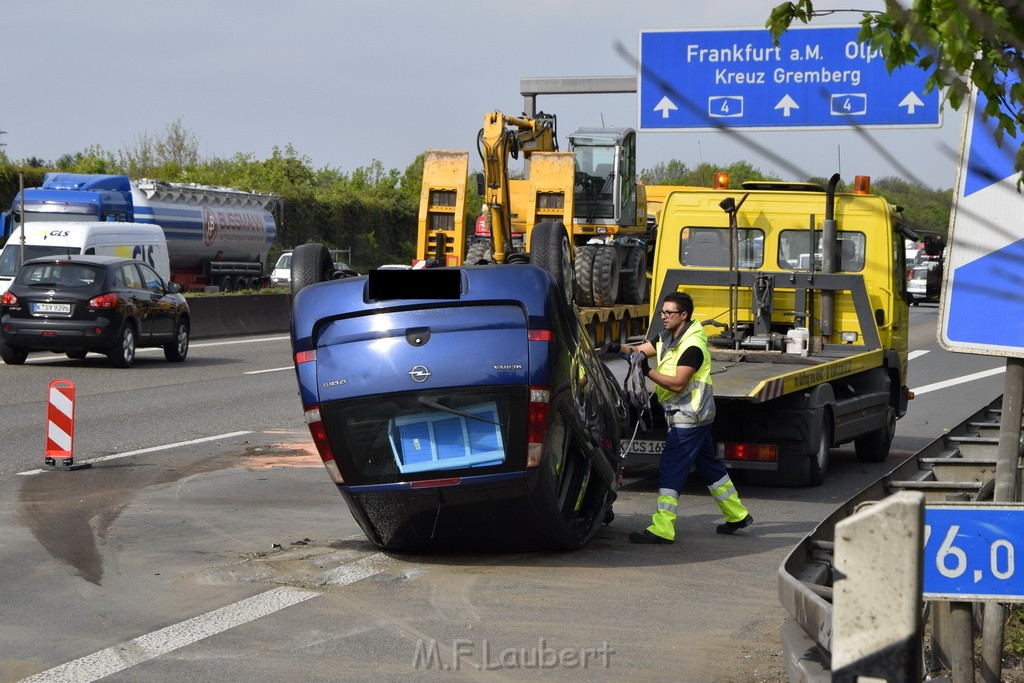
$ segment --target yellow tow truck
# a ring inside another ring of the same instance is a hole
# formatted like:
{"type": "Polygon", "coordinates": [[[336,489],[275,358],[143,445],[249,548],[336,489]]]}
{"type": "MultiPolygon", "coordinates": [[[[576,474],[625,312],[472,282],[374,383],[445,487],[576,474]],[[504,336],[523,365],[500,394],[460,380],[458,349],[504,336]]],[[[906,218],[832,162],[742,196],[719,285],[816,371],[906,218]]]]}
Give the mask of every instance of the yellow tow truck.
{"type": "MultiPolygon", "coordinates": [[[[660,211],[652,290],[658,293],[655,306],[671,291],[685,291],[694,298],[694,319],[701,321],[709,335],[717,413],[715,436],[720,454],[730,468],[766,471],[769,482],[790,485],[820,485],[826,476],[831,448],[853,441],[858,459],[879,463],[887,457],[897,419],[905,415],[910,394],[906,386],[908,323],[904,239],[915,234],[905,227],[898,209],[870,192],[869,179],[858,175],[852,192],[838,192],[838,173],[824,186],[808,183],[748,182],[740,190],[685,188],[667,193],[660,211]]],[[[655,429],[622,449],[629,462],[657,462],[663,441],[664,420],[655,407],[655,429]]],[[[648,339],[663,329],[660,320],[652,319],[648,339]]]]}

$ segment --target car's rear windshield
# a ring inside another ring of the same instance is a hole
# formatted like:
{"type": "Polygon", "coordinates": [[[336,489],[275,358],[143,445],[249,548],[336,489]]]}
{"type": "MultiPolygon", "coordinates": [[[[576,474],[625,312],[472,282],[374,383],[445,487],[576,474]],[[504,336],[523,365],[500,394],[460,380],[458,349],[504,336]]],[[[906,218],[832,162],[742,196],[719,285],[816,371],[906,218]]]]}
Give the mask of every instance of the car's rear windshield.
{"type": "Polygon", "coordinates": [[[522,469],[525,455],[525,430],[529,397],[525,386],[465,388],[386,395],[369,400],[363,398],[332,402],[320,407],[339,469],[348,484],[377,484],[436,478],[441,471],[447,476],[493,473],[522,469]]]}
{"type": "Polygon", "coordinates": [[[65,263],[42,263],[40,264],[29,264],[22,267],[16,279],[16,283],[28,286],[39,286],[63,288],[86,288],[91,287],[102,281],[104,277],[104,268],[85,264],[65,263]]]}

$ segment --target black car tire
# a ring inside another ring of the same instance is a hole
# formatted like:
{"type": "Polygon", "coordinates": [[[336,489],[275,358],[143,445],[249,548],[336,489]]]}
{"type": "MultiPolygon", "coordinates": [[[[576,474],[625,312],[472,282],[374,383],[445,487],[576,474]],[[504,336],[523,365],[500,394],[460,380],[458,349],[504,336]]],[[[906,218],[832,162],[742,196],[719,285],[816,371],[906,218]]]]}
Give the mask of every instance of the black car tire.
{"type": "Polygon", "coordinates": [[[328,280],[333,272],[334,266],[329,252],[321,243],[307,243],[294,248],[291,263],[291,292],[293,296],[309,285],[328,280]]]}
{"type": "Polygon", "coordinates": [[[183,320],[178,322],[175,331],[174,340],[163,347],[166,360],[170,362],[183,362],[187,356],[189,345],[189,325],[183,320]]]}
{"type": "Polygon", "coordinates": [[[83,359],[87,356],[87,351],[80,349],[76,349],[74,350],[70,350],[65,352],[66,357],[70,359],[77,360],[83,359]]]}
{"type": "Polygon", "coordinates": [[[118,343],[109,349],[107,353],[110,365],[117,368],[128,368],[134,363],[136,352],[136,335],[135,330],[131,323],[125,323],[122,328],[118,336],[118,343]]]}
{"type": "Polygon", "coordinates": [[[553,276],[560,290],[564,293],[567,306],[571,309],[573,302],[573,270],[572,255],[565,227],[560,221],[543,221],[534,226],[530,236],[530,259],[532,263],[544,269],[553,276]]]}
{"type": "Polygon", "coordinates": [[[0,341],[0,357],[7,365],[19,365],[24,364],[28,354],[28,350],[17,346],[12,346],[0,341]]]}

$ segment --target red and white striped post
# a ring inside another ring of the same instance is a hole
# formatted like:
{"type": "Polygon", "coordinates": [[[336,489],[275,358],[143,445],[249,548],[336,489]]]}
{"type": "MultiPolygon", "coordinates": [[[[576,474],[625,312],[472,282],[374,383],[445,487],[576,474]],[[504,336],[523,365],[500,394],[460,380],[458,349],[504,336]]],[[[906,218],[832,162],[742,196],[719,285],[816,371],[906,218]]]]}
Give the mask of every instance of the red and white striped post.
{"type": "Polygon", "coordinates": [[[70,380],[57,379],[51,382],[48,391],[45,465],[53,467],[60,467],[64,469],[76,469],[83,466],[75,466],[73,462],[75,388],[70,380]]]}

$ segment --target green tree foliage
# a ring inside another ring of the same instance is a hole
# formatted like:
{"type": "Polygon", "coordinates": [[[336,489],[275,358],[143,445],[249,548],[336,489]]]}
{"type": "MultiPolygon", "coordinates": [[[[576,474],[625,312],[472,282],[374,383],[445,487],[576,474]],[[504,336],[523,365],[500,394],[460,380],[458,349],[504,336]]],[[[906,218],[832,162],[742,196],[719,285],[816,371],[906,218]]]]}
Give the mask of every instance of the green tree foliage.
{"type": "Polygon", "coordinates": [[[729,173],[729,183],[731,187],[741,187],[743,182],[758,180],[780,180],[777,176],[764,173],[745,161],[738,161],[725,166],[704,162],[691,169],[684,163],[677,160],[673,160],[666,163],[657,164],[654,168],[641,170],[640,177],[644,183],[654,185],[680,185],[702,187],[712,187],[714,173],[725,172],[729,173]]]}
{"type": "MultiPolygon", "coordinates": [[[[1017,131],[1024,131],[1024,17],[1019,4],[996,0],[914,0],[909,8],[896,0],[885,0],[885,10],[861,12],[859,39],[882,51],[889,71],[908,64],[927,71],[927,89],[945,88],[945,101],[958,110],[969,93],[969,83],[988,99],[983,113],[993,123],[995,138],[1001,144],[1004,136],[1016,137],[1017,131]]],[[[807,23],[820,14],[831,14],[838,10],[816,12],[813,0],[796,0],[775,6],[766,24],[776,39],[796,21],[807,23]]],[[[1024,145],[1018,137],[1015,169],[1024,172],[1024,145]]]]}
{"type": "Polygon", "coordinates": [[[952,201],[952,189],[940,190],[926,188],[909,182],[901,178],[888,176],[872,182],[872,191],[884,197],[891,203],[902,208],[904,217],[909,228],[921,234],[932,233],[939,233],[945,242],[948,231],[952,201]]]}

